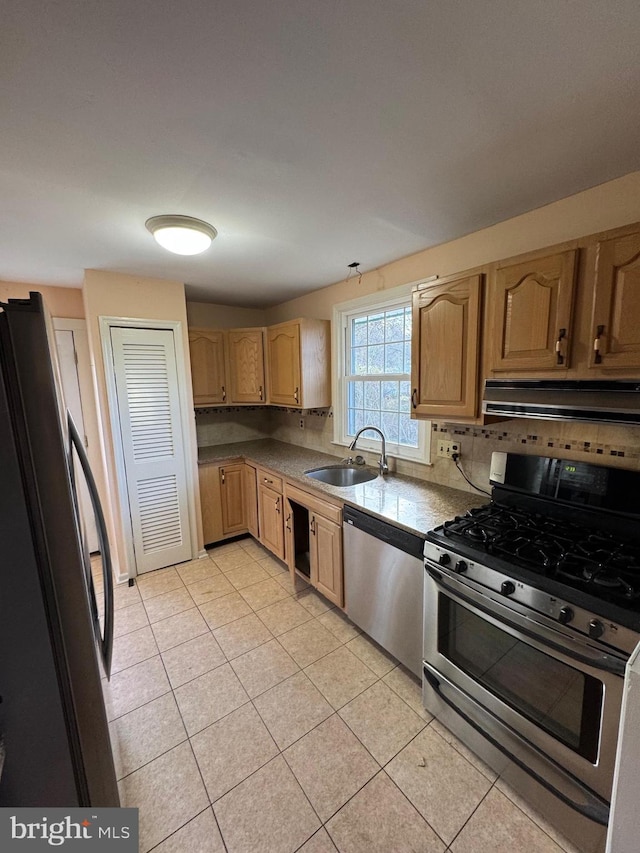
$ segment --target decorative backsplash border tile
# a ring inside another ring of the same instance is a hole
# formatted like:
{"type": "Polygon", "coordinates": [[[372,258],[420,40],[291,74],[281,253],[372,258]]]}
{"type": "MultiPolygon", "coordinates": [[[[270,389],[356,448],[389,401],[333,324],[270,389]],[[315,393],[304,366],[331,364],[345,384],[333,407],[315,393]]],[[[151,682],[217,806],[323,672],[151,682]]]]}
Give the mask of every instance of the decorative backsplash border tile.
{"type": "Polygon", "coordinates": [[[446,424],[433,422],[433,433],[442,433],[496,441],[502,441],[506,444],[533,446],[545,451],[552,449],[556,451],[568,450],[589,455],[612,456],[634,459],[640,459],[640,429],[638,433],[638,443],[630,444],[614,444],[590,441],[553,435],[553,422],[544,422],[550,431],[543,435],[532,433],[520,433],[512,430],[506,431],[498,427],[494,428],[446,424]]]}

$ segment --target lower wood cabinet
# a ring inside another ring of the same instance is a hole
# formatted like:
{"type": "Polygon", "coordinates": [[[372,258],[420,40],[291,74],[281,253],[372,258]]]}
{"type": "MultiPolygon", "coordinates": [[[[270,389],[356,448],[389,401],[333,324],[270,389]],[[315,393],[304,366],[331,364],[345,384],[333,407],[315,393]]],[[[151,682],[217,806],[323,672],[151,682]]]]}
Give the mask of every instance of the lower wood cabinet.
{"type": "Polygon", "coordinates": [[[287,562],[293,575],[297,574],[305,578],[326,598],[342,608],[344,599],[343,590],[341,507],[310,494],[286,482],[285,487],[285,538],[287,562]]]}
{"type": "Polygon", "coordinates": [[[219,471],[221,501],[222,529],[223,535],[231,535],[245,532],[247,528],[245,513],[244,488],[244,463],[235,463],[235,464],[220,466],[219,471]]]}
{"type": "Polygon", "coordinates": [[[259,467],[256,471],[257,476],[259,541],[281,560],[285,558],[284,535],[283,508],[282,479],[259,467]]]}
{"type": "Polygon", "coordinates": [[[244,489],[245,511],[247,527],[248,532],[255,538],[259,539],[258,501],[257,482],[256,468],[252,465],[245,463],[244,468],[244,489]]]}
{"type": "Polygon", "coordinates": [[[225,465],[212,463],[199,465],[199,481],[204,545],[246,532],[247,528],[244,491],[244,463],[233,463],[225,465]]]}

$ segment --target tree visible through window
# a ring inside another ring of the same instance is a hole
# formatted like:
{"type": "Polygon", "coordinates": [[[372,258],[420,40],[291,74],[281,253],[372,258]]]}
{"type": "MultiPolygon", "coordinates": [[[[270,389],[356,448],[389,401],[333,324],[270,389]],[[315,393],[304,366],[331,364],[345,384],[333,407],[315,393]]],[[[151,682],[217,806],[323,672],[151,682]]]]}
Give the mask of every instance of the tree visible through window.
{"type": "MultiPolygon", "coordinates": [[[[349,314],[347,318],[345,363],[346,375],[346,419],[347,435],[352,436],[365,425],[373,425],[381,428],[389,442],[417,449],[419,436],[418,423],[410,419],[411,329],[411,305],[404,304],[370,313],[349,314]]],[[[374,434],[364,436],[374,438],[374,434]]]]}

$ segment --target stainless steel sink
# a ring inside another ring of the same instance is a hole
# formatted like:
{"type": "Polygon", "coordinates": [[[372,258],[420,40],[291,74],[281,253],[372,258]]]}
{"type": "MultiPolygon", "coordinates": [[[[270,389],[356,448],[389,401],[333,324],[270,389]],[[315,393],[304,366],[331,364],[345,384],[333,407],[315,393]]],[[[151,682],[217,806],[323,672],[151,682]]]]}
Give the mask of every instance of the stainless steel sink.
{"type": "Polygon", "coordinates": [[[304,472],[307,476],[333,486],[344,487],[353,486],[373,480],[378,476],[377,472],[360,466],[343,464],[336,464],[317,468],[304,472]]]}

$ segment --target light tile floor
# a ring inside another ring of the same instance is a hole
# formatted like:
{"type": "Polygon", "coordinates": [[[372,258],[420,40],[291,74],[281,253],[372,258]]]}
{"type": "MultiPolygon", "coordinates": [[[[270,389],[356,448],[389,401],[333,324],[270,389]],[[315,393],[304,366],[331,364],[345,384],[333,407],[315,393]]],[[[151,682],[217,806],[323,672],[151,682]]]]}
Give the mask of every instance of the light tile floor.
{"type": "Polygon", "coordinates": [[[342,612],[301,582],[292,585],[285,567],[249,538],[210,549],[208,558],[143,575],[135,586],[116,589],[114,668],[111,683],[103,682],[122,805],[140,807],[141,850],[159,853],[387,853],[515,853],[559,853],[575,849],[422,708],[419,682],[356,628],[342,612]]]}

